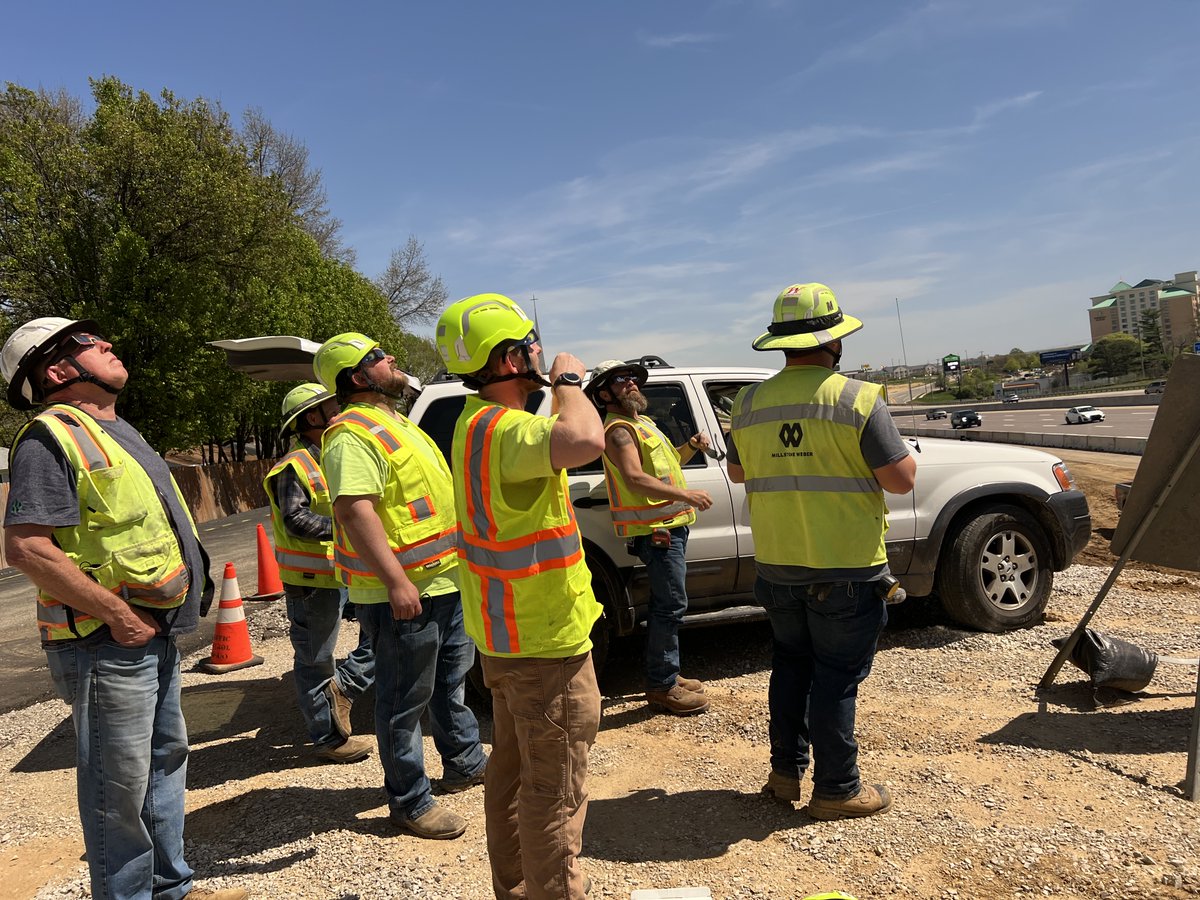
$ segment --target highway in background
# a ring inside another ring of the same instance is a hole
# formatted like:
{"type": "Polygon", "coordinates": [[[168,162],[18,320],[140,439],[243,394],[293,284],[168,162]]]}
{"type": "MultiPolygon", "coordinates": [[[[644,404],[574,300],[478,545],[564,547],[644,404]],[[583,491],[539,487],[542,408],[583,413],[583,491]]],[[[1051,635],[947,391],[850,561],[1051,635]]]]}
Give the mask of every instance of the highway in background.
{"type": "MultiPolygon", "coordinates": [[[[1158,406],[1131,406],[1106,408],[1095,403],[1106,415],[1105,421],[1078,425],[1066,425],[1065,412],[1073,403],[1065,402],[1061,408],[1037,409],[1021,409],[1018,403],[1002,408],[982,408],[978,410],[982,423],[982,430],[994,431],[1039,432],[1058,432],[1144,438],[1148,437],[1158,406]]],[[[948,438],[968,429],[953,430],[950,425],[950,419],[926,420],[926,414],[930,408],[921,404],[912,413],[892,407],[894,418],[901,429],[913,424],[929,428],[944,429],[948,438]]],[[[949,412],[974,408],[969,403],[943,407],[949,412]]],[[[1085,401],[1081,398],[1078,404],[1083,405],[1085,401]]]]}

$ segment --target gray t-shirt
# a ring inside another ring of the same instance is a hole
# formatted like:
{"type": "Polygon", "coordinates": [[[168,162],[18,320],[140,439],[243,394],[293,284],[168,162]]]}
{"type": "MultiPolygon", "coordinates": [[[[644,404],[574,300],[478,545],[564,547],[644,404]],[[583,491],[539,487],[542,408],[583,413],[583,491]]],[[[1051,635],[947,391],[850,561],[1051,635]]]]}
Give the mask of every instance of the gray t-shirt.
{"type": "MultiPolygon", "coordinates": [[[[78,494],[75,474],[57,441],[44,426],[36,422],[23,434],[10,459],[10,490],[4,525],[32,524],[57,528],[74,526],[80,523],[78,494]]],[[[148,475],[163,506],[179,543],[189,577],[189,590],[184,603],[176,609],[153,611],[164,633],[185,634],[197,629],[201,597],[208,577],[208,558],[193,531],[187,514],[172,484],[167,464],[128,422],[118,417],[114,420],[96,420],[105,433],[121,446],[148,475]]]]}
{"type": "MultiPolygon", "coordinates": [[[[859,448],[868,466],[874,470],[899,461],[909,454],[908,446],[900,435],[883,399],[879,397],[872,408],[860,437],[859,448]]],[[[785,565],[756,562],[757,573],[764,579],[776,584],[793,585],[819,584],[852,581],[874,581],[890,573],[886,562],[876,567],[837,569],[821,569],[795,565],[785,565]]],[[[731,463],[741,465],[738,453],[731,433],[727,438],[728,459],[731,463]]]]}

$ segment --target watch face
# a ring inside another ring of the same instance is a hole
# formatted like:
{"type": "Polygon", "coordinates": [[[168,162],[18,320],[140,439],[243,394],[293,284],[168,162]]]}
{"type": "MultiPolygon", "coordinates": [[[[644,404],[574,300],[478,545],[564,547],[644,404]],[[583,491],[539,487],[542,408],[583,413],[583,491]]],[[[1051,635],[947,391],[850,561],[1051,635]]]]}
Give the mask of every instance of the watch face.
{"type": "Polygon", "coordinates": [[[562,385],[579,386],[583,380],[578,374],[568,372],[560,374],[556,379],[555,385],[562,385]]]}

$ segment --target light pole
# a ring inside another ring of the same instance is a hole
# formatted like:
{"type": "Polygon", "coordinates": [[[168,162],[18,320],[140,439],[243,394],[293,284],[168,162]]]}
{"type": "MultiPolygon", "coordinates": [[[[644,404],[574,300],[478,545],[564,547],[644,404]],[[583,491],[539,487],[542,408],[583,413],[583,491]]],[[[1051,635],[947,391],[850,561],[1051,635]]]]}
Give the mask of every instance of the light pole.
{"type": "Polygon", "coordinates": [[[911,406],[913,398],[912,380],[911,371],[908,366],[906,348],[905,346],[899,299],[895,298],[896,307],[899,331],[901,342],[903,359],[906,369],[906,373],[908,385],[908,400],[911,406]]]}

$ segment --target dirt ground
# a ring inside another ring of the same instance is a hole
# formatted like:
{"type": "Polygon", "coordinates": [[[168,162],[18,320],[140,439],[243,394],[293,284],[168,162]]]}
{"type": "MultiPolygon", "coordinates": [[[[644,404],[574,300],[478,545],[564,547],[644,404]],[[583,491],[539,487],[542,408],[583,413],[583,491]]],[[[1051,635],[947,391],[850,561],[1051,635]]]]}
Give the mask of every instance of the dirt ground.
{"type": "MultiPolygon", "coordinates": [[[[1196,667],[1161,665],[1150,688],[1129,704],[1102,708],[1081,673],[1068,667],[1041,698],[1033,690],[1053,654],[1048,640],[1066,633],[1091,601],[1113,562],[1106,543],[1116,520],[1112,484],[1131,478],[1138,459],[1064,452],[1078,484],[1089,496],[1096,531],[1080,565],[1059,576],[1045,624],[1009,635],[982,635],[955,629],[930,604],[899,607],[860,695],[858,729],[864,778],[888,785],[897,803],[888,815],[847,823],[816,823],[797,805],[770,800],[759,793],[768,768],[767,700],[771,632],[762,623],[685,631],[682,648],[687,674],[705,679],[713,705],[705,716],[682,719],[648,713],[637,688],[639,641],[617,642],[602,680],[605,719],[590,761],[590,804],[582,864],[596,884],[592,897],[628,898],[633,889],[707,885],[716,898],[797,898],[837,888],[859,898],[1180,898],[1200,894],[1200,816],[1182,796],[1196,667]]],[[[189,772],[189,851],[196,868],[219,883],[240,883],[256,897],[369,898],[484,898],[490,896],[480,790],[441,798],[472,822],[463,839],[440,844],[396,834],[387,823],[377,760],[341,767],[316,766],[306,755],[292,703],[286,638],[278,626],[256,622],[255,647],[268,664],[227,676],[185,675],[185,706],[194,747],[189,772]]],[[[61,720],[47,736],[14,714],[2,717],[9,748],[1,750],[0,896],[51,898],[85,896],[74,800],[69,725],[61,720]]],[[[1096,619],[1098,627],[1160,653],[1196,657],[1200,584],[1194,576],[1133,565],[1096,619]]],[[[371,732],[371,712],[362,702],[354,710],[355,731],[371,732]]],[[[478,704],[484,740],[491,739],[487,706],[478,704]]],[[[427,766],[437,773],[436,751],[426,738],[427,766]]]]}

